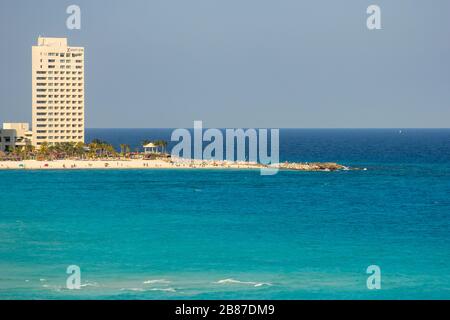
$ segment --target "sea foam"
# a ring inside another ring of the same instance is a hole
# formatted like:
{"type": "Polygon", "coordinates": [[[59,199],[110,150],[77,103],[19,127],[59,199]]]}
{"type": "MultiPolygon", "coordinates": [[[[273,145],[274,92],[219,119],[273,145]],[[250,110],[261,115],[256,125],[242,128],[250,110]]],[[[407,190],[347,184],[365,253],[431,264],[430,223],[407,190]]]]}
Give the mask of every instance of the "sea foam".
{"type": "Polygon", "coordinates": [[[216,282],[214,283],[219,284],[233,284],[246,285],[250,285],[256,287],[268,286],[272,286],[272,284],[271,283],[261,282],[243,281],[241,281],[233,279],[224,279],[216,282]]]}
{"type": "Polygon", "coordinates": [[[151,285],[154,284],[168,284],[172,282],[164,279],[155,279],[153,280],[147,280],[143,282],[143,284],[147,284],[151,285]]]}

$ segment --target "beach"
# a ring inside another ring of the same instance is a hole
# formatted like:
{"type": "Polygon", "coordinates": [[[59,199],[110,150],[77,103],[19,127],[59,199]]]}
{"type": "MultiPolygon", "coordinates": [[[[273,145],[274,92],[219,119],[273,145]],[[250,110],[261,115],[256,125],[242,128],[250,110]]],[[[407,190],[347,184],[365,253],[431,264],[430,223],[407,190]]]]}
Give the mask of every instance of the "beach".
{"type": "Polygon", "coordinates": [[[82,160],[66,160],[40,161],[34,160],[12,161],[0,161],[0,170],[16,169],[27,170],[53,170],[60,169],[64,170],[73,169],[158,169],[181,168],[214,168],[257,169],[262,168],[260,164],[244,162],[229,162],[223,161],[217,162],[209,160],[188,160],[174,161],[159,159],[154,160],[132,159],[124,159],[82,160]]]}
{"type": "MultiPolygon", "coordinates": [[[[170,169],[174,168],[213,169],[257,169],[268,168],[268,166],[254,162],[236,161],[193,160],[187,159],[180,159],[172,160],[165,158],[148,160],[142,159],[106,159],[84,160],[77,159],[71,160],[67,159],[63,160],[41,161],[35,160],[9,161],[0,161],[0,170],[52,170],[83,169],[170,169]]],[[[310,163],[285,162],[285,163],[276,164],[271,166],[279,169],[305,171],[326,171],[347,170],[348,168],[340,164],[324,162],[320,163],[316,162],[310,163]]]]}

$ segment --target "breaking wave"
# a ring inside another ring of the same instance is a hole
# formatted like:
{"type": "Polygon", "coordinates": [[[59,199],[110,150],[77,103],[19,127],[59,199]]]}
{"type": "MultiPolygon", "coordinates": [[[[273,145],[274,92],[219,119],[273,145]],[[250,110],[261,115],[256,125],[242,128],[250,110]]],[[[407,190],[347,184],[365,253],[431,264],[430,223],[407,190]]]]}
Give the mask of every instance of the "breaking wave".
{"type": "Polygon", "coordinates": [[[246,285],[250,285],[256,287],[268,286],[272,286],[272,284],[271,283],[261,282],[243,281],[241,281],[233,279],[224,279],[216,282],[214,283],[219,284],[231,284],[246,285]]]}

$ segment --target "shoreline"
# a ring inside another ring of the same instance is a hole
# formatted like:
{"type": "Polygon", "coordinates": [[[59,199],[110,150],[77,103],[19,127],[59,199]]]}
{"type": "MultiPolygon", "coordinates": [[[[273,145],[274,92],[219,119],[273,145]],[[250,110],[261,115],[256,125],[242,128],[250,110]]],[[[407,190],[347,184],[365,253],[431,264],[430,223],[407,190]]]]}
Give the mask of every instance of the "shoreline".
{"type": "MultiPolygon", "coordinates": [[[[0,171],[5,170],[77,170],[102,169],[106,170],[141,169],[235,169],[240,170],[269,168],[269,167],[258,163],[202,160],[189,160],[171,161],[158,159],[154,160],[130,159],[114,159],[108,160],[104,159],[98,160],[66,160],[41,161],[35,160],[9,161],[0,161],[0,171]]],[[[278,168],[283,170],[306,171],[329,171],[348,170],[347,167],[334,163],[286,163],[279,163],[278,168]]]]}

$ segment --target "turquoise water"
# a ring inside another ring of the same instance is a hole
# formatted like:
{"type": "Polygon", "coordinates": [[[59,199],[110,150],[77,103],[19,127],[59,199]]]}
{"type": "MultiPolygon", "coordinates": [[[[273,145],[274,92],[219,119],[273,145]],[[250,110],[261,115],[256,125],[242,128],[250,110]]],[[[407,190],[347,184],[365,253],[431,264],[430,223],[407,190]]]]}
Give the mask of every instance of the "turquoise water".
{"type": "MultiPolygon", "coordinates": [[[[285,130],[280,134],[282,159],[332,161],[365,167],[368,171],[316,172],[282,172],[274,176],[260,176],[259,171],[203,170],[128,170],[118,171],[96,170],[74,171],[0,171],[0,298],[39,299],[222,299],[420,299],[450,299],[450,130],[410,130],[399,134],[397,130],[285,130]],[[381,266],[382,290],[368,290],[366,268],[373,264],[381,266]],[[81,290],[65,290],[68,265],[78,265],[81,269],[81,290]]],[[[107,140],[115,130],[95,131],[95,135],[107,140]]],[[[156,130],[154,136],[167,134],[156,130]]],[[[135,139],[137,132],[128,135],[135,139]]]]}

